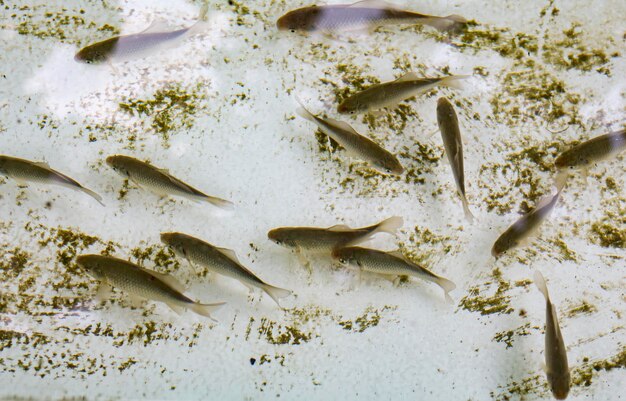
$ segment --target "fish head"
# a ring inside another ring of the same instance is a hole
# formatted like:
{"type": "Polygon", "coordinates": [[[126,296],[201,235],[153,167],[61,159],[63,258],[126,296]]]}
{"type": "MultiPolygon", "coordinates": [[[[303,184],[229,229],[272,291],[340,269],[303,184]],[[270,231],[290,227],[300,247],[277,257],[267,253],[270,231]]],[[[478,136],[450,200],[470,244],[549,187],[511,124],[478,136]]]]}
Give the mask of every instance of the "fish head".
{"type": "Polygon", "coordinates": [[[113,155],[115,156],[111,156],[107,157],[106,162],[111,168],[119,174],[126,177],[130,177],[130,174],[127,168],[125,167],[124,158],[123,156],[113,155]]]}
{"type": "Polygon", "coordinates": [[[103,50],[101,46],[95,46],[91,45],[93,46],[88,46],[82,49],[74,55],[74,60],[78,62],[89,64],[99,64],[107,61],[107,54],[103,50]]]}
{"type": "Polygon", "coordinates": [[[77,257],[76,261],[79,266],[87,271],[90,275],[96,279],[101,280],[105,278],[103,267],[103,261],[101,255],[81,255],[77,257]]]}
{"type": "Polygon", "coordinates": [[[295,247],[296,245],[295,241],[292,240],[291,230],[283,228],[279,228],[268,231],[268,238],[275,243],[282,246],[291,247],[295,247]]]}
{"type": "Polygon", "coordinates": [[[339,248],[332,251],[332,258],[337,261],[344,265],[353,264],[357,264],[355,253],[353,248],[348,247],[346,248],[339,248]]]}
{"type": "Polygon", "coordinates": [[[378,160],[374,163],[377,169],[385,174],[390,175],[401,175],[404,171],[403,166],[399,162],[393,155],[389,154],[378,160]]]}
{"type": "Polygon", "coordinates": [[[185,247],[182,241],[181,235],[178,233],[161,233],[160,237],[161,241],[171,249],[177,256],[185,258],[187,257],[185,247]]]}
{"type": "Polygon", "coordinates": [[[498,258],[508,250],[516,246],[517,246],[517,241],[508,239],[504,237],[500,237],[494,244],[492,248],[491,253],[493,257],[498,258]]]}
{"type": "Polygon", "coordinates": [[[576,154],[576,152],[568,152],[566,151],[558,156],[555,161],[555,167],[560,170],[566,168],[574,169],[578,166],[584,166],[589,164],[589,160],[585,156],[581,154],[576,154]]]}
{"type": "Polygon", "coordinates": [[[343,101],[337,108],[338,113],[345,114],[355,114],[358,112],[364,112],[368,109],[357,101],[349,98],[343,101]]]}
{"type": "Polygon", "coordinates": [[[300,31],[309,32],[317,30],[317,22],[323,11],[320,7],[313,6],[303,8],[291,11],[281,17],[277,21],[277,28],[283,31],[288,30],[292,32],[300,31]]]}
{"type": "Polygon", "coordinates": [[[558,374],[558,375],[550,373],[547,374],[551,389],[554,397],[559,400],[563,400],[567,398],[569,392],[570,386],[570,375],[568,370],[563,374],[558,374]]]}

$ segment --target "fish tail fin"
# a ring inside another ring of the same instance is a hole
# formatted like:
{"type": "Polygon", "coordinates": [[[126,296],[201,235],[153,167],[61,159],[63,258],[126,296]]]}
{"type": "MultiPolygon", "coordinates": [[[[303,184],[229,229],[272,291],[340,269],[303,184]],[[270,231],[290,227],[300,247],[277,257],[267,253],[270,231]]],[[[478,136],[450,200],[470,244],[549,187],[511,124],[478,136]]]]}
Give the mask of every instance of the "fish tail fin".
{"type": "Polygon", "coordinates": [[[223,209],[232,210],[234,207],[234,203],[230,201],[216,197],[208,196],[201,198],[205,201],[210,203],[215,206],[219,207],[223,209]]]}
{"type": "Polygon", "coordinates": [[[440,82],[439,83],[440,86],[444,86],[450,88],[462,90],[464,87],[463,83],[461,80],[471,77],[471,75],[458,75],[454,76],[449,76],[442,78],[440,82]]]}
{"type": "Polygon", "coordinates": [[[474,216],[469,208],[469,205],[467,200],[465,196],[462,196],[462,203],[465,216],[466,220],[470,223],[471,223],[475,220],[475,216],[474,216]]]}
{"type": "Polygon", "coordinates": [[[296,113],[303,118],[313,122],[315,122],[315,117],[303,104],[301,100],[297,97],[296,96],[296,101],[297,101],[300,107],[297,108],[296,113]]]}
{"type": "Polygon", "coordinates": [[[450,280],[447,279],[442,277],[439,277],[436,282],[444,291],[445,298],[447,303],[451,304],[455,303],[454,302],[448,293],[456,289],[456,284],[450,280]]]}
{"type": "Polygon", "coordinates": [[[188,30],[186,34],[191,36],[200,34],[209,30],[211,26],[208,21],[208,8],[209,10],[208,2],[204,2],[200,9],[198,19],[188,30]]]}
{"type": "Polygon", "coordinates": [[[402,216],[393,216],[377,224],[373,234],[381,232],[385,232],[396,236],[397,230],[404,224],[402,216]]]}
{"type": "Polygon", "coordinates": [[[215,311],[221,307],[226,303],[224,302],[220,302],[218,303],[209,304],[193,303],[189,308],[194,312],[198,314],[209,318],[214,321],[218,321],[212,317],[211,313],[215,311]]]}
{"type": "Polygon", "coordinates": [[[546,301],[549,301],[549,295],[546,283],[544,278],[542,274],[539,270],[536,270],[533,277],[534,282],[539,290],[543,295],[545,297],[546,301]]]}
{"type": "Polygon", "coordinates": [[[81,191],[95,199],[101,206],[105,206],[100,195],[89,189],[84,187],[81,187],[81,191]]]}
{"type": "Polygon", "coordinates": [[[265,284],[262,288],[277,304],[280,307],[279,299],[286,297],[292,294],[292,291],[272,286],[268,284],[265,284]]]}
{"type": "Polygon", "coordinates": [[[468,21],[464,17],[457,15],[451,15],[444,17],[430,17],[421,21],[425,24],[433,27],[441,31],[453,30],[461,25],[466,24],[468,21]]]}
{"type": "Polygon", "coordinates": [[[563,190],[567,182],[568,177],[569,175],[567,171],[559,171],[556,176],[555,179],[554,185],[556,189],[556,192],[559,193],[563,190]]]}

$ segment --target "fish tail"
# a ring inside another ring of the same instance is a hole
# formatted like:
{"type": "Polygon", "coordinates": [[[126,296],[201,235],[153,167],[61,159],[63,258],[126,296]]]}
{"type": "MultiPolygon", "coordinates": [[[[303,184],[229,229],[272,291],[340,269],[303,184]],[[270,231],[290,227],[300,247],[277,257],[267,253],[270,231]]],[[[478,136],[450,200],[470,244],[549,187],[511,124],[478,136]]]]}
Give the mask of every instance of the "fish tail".
{"type": "Polygon", "coordinates": [[[456,284],[450,280],[447,279],[442,277],[439,277],[436,282],[444,291],[446,301],[450,304],[453,304],[454,302],[448,293],[456,289],[456,284]]]}
{"type": "Polygon", "coordinates": [[[560,193],[566,185],[568,176],[569,176],[568,172],[564,170],[565,171],[559,171],[556,176],[554,185],[556,189],[557,193],[560,193]]]}
{"type": "Polygon", "coordinates": [[[457,75],[455,76],[448,76],[443,78],[439,81],[439,85],[455,89],[459,89],[460,90],[464,89],[464,86],[461,80],[471,77],[471,75],[457,75]]]}
{"type": "Polygon", "coordinates": [[[298,97],[296,97],[296,100],[300,106],[296,111],[298,115],[310,121],[315,122],[315,116],[309,111],[306,108],[298,97]]]}
{"type": "Polygon", "coordinates": [[[397,230],[403,225],[403,218],[399,216],[393,216],[381,222],[377,225],[375,229],[372,233],[372,235],[376,233],[383,232],[388,233],[392,235],[396,235],[397,230]]]}
{"type": "Polygon", "coordinates": [[[280,307],[279,299],[286,297],[292,294],[292,291],[276,287],[266,284],[261,288],[277,303],[277,305],[280,307]]]}
{"type": "Polygon", "coordinates": [[[537,287],[543,295],[545,297],[546,301],[549,301],[549,295],[545,280],[543,276],[539,270],[536,270],[534,274],[533,279],[537,287]]]}
{"type": "Polygon", "coordinates": [[[80,189],[81,191],[95,199],[101,206],[105,206],[100,195],[89,189],[84,187],[80,187],[80,189]]]}
{"type": "Polygon", "coordinates": [[[213,205],[224,209],[231,210],[234,208],[234,203],[220,198],[210,196],[206,196],[202,198],[202,199],[207,202],[211,203],[213,205]]]}
{"type": "Polygon", "coordinates": [[[466,19],[461,16],[457,15],[451,15],[444,17],[428,17],[420,21],[425,24],[433,27],[441,31],[453,30],[460,25],[465,24],[468,22],[466,19]]]}
{"type": "Polygon", "coordinates": [[[211,313],[223,306],[226,302],[219,302],[221,303],[206,304],[194,303],[189,307],[192,311],[198,314],[209,318],[212,320],[217,321],[211,315],[211,313]]]}
{"type": "Polygon", "coordinates": [[[468,202],[465,196],[463,194],[462,197],[462,203],[466,220],[471,223],[475,220],[475,218],[471,211],[470,211],[468,202]]]}

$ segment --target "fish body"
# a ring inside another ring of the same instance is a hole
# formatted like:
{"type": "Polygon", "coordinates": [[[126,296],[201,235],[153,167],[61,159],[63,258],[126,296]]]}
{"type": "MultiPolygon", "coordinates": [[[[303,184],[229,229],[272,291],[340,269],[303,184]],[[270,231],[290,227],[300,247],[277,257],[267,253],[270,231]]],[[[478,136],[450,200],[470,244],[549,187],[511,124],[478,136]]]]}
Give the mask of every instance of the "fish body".
{"type": "Polygon", "coordinates": [[[316,124],[322,131],[325,134],[341,145],[350,155],[368,162],[378,171],[384,174],[391,174],[398,175],[402,174],[404,170],[402,166],[395,156],[370,139],[358,133],[347,123],[329,118],[323,118],[312,114],[302,105],[298,110],[298,114],[302,117],[316,124]]]}
{"type": "Polygon", "coordinates": [[[166,170],[160,169],[150,164],[131,157],[120,155],[109,156],[106,160],[107,164],[115,170],[119,174],[129,179],[138,185],[162,196],[166,196],[170,195],[184,197],[191,200],[208,202],[216,206],[226,208],[232,207],[232,203],[226,200],[215,197],[209,196],[174,177],[166,170]]]}
{"type": "Polygon", "coordinates": [[[0,155],[0,173],[15,180],[20,185],[24,185],[28,182],[51,185],[57,185],[80,191],[90,196],[104,206],[102,202],[102,197],[96,193],[84,187],[73,179],[49,167],[46,163],[40,162],[35,162],[23,159],[8,156],[0,155]]]}
{"type": "Polygon", "coordinates": [[[357,244],[368,240],[377,233],[382,232],[386,232],[394,235],[397,229],[402,226],[404,220],[400,217],[394,216],[379,223],[368,227],[353,229],[343,225],[337,225],[326,228],[302,227],[284,227],[271,230],[268,234],[268,238],[278,244],[283,246],[301,251],[316,253],[329,253],[338,248],[357,244]]]}
{"type": "Polygon", "coordinates": [[[552,211],[556,204],[565,185],[566,176],[559,176],[557,179],[556,190],[555,194],[539,203],[537,207],[520,218],[503,233],[495,242],[491,251],[492,255],[497,258],[507,251],[516,247],[525,245],[528,238],[535,234],[541,224],[552,211]]]}
{"type": "Polygon", "coordinates": [[[463,208],[466,217],[469,221],[473,221],[473,216],[469,208],[467,200],[464,179],[463,148],[457,115],[453,107],[447,99],[442,97],[438,100],[437,109],[437,118],[443,141],[447,157],[451,167],[458,191],[462,199],[463,208]]]}
{"type": "Polygon", "coordinates": [[[265,291],[279,305],[278,299],[290,295],[291,291],[272,286],[264,282],[253,273],[241,264],[233,251],[229,249],[220,248],[194,237],[181,233],[161,233],[161,241],[168,246],[178,255],[187,259],[188,261],[205,267],[211,271],[236,279],[248,287],[256,287],[265,291]]]}
{"type": "Polygon", "coordinates": [[[402,101],[427,91],[438,86],[443,86],[459,88],[458,80],[466,78],[468,76],[450,76],[438,78],[420,78],[414,72],[410,72],[395,80],[373,85],[364,90],[353,95],[347,98],[341,102],[337,109],[339,113],[362,113],[388,107],[394,107],[402,101]]]}
{"type": "Polygon", "coordinates": [[[198,22],[191,26],[186,28],[172,30],[163,23],[155,22],[142,32],[134,34],[124,35],[113,37],[87,46],[81,49],[74,57],[75,61],[91,64],[118,61],[125,61],[143,58],[166,48],[169,48],[179,43],[184,38],[195,35],[205,29],[206,25],[205,19],[207,10],[207,6],[203,6],[198,22]]]}
{"type": "Polygon", "coordinates": [[[448,302],[452,301],[449,296],[449,292],[455,289],[456,285],[451,281],[445,278],[441,277],[422,267],[408,260],[398,251],[388,252],[372,249],[357,247],[346,247],[333,250],[332,257],[344,264],[352,265],[369,272],[391,276],[403,276],[403,275],[415,277],[435,283],[443,289],[448,302]]]}
{"type": "Polygon", "coordinates": [[[535,271],[534,278],[535,283],[545,298],[546,304],[545,354],[545,363],[547,379],[555,398],[561,400],[566,398],[569,392],[570,386],[570,374],[568,364],[567,354],[560,328],[555,307],[551,302],[545,280],[543,276],[539,271],[535,271]]]}
{"type": "Polygon", "coordinates": [[[555,165],[558,169],[571,168],[585,168],[595,162],[607,159],[626,149],[626,128],[622,130],[599,136],[579,144],[568,150],[560,154],[555,161],[555,165]]]}
{"type": "Polygon", "coordinates": [[[145,269],[125,260],[99,255],[82,255],[77,257],[77,264],[87,270],[89,274],[103,283],[117,288],[133,296],[165,303],[178,313],[183,309],[189,309],[198,314],[211,318],[210,314],[225,303],[201,304],[196,302],[184,295],[182,287],[172,276],[145,269]]]}
{"type": "Polygon", "coordinates": [[[305,32],[317,32],[334,33],[343,31],[354,30],[372,29],[381,25],[423,24],[432,26],[440,30],[446,30],[461,26],[467,22],[464,18],[454,15],[443,17],[432,16],[399,9],[394,5],[378,0],[364,0],[353,4],[333,5],[316,5],[302,8],[291,11],[279,18],[277,22],[277,29],[305,32]]]}

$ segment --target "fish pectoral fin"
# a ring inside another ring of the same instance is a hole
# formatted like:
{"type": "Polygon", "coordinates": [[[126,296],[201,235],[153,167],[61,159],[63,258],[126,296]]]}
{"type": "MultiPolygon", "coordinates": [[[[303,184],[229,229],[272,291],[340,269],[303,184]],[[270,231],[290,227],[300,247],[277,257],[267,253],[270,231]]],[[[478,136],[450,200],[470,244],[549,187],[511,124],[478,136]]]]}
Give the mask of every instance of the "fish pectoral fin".
{"type": "Polygon", "coordinates": [[[23,188],[24,188],[28,187],[28,183],[22,179],[21,178],[11,177],[16,183],[18,187],[23,188]]]}
{"type": "Polygon", "coordinates": [[[343,130],[348,131],[352,133],[360,135],[356,131],[352,126],[347,123],[343,121],[341,121],[331,118],[326,118],[325,120],[329,123],[343,130]]]}
{"type": "Polygon", "coordinates": [[[399,9],[399,7],[393,4],[380,0],[362,0],[360,1],[359,1],[349,5],[349,7],[374,8],[398,9],[399,9]]]}
{"type": "Polygon", "coordinates": [[[39,162],[34,162],[35,165],[46,169],[50,169],[50,167],[47,162],[37,161],[39,162]]]}
{"type": "Polygon", "coordinates": [[[349,229],[351,228],[344,224],[338,224],[327,228],[328,231],[338,231],[351,230],[349,229]]]}
{"type": "Polygon", "coordinates": [[[147,271],[168,285],[175,290],[181,293],[185,292],[186,290],[185,286],[181,283],[174,277],[168,274],[156,272],[154,271],[147,271]]]}
{"type": "Polygon", "coordinates": [[[145,301],[141,298],[137,296],[130,294],[128,296],[130,303],[131,307],[134,308],[138,309],[142,307],[144,302],[145,301]]]}
{"type": "Polygon", "coordinates": [[[170,174],[171,176],[169,169],[161,168],[157,168],[158,171],[169,176],[170,174]]]}
{"type": "Polygon", "coordinates": [[[157,19],[152,22],[145,30],[140,32],[140,34],[152,33],[161,32],[165,32],[174,30],[174,28],[169,25],[166,21],[157,19]]]}
{"type": "Polygon", "coordinates": [[[109,284],[105,282],[101,282],[96,293],[95,298],[94,298],[97,303],[101,303],[109,299],[110,296],[112,292],[112,288],[109,284]]]}
{"type": "Polygon", "coordinates": [[[408,72],[395,80],[394,82],[401,82],[418,80],[419,78],[416,73],[412,72],[408,72]]]}
{"type": "Polygon", "coordinates": [[[402,259],[404,260],[405,258],[404,254],[402,253],[400,249],[398,249],[388,252],[388,254],[402,259]]]}
{"type": "Polygon", "coordinates": [[[167,305],[178,315],[182,315],[185,309],[186,308],[181,307],[181,306],[168,303],[167,305]]]}

